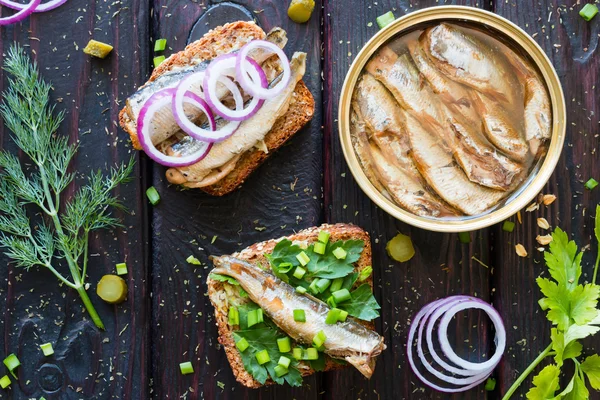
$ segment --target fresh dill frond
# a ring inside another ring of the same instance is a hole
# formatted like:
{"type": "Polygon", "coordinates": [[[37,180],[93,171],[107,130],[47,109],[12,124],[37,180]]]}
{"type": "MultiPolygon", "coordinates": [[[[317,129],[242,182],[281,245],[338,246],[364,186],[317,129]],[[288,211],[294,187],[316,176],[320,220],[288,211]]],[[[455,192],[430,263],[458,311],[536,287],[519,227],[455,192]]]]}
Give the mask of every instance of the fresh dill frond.
{"type": "Polygon", "coordinates": [[[80,187],[69,200],[61,203],[61,194],[74,181],[74,173],[69,172],[69,166],[77,151],[77,145],[70,143],[68,137],[57,136],[56,132],[64,118],[64,112],[56,112],[54,105],[50,104],[51,85],[41,78],[36,64],[30,60],[21,47],[15,45],[9,49],[3,68],[10,74],[8,88],[4,93],[0,111],[6,126],[12,133],[12,139],[30,159],[35,168],[24,169],[18,157],[6,151],[0,151],[0,246],[17,267],[29,269],[34,266],[47,268],[53,272],[61,282],[78,291],[86,308],[97,327],[104,329],[104,325],[89,299],[85,287],[88,259],[88,239],[91,231],[120,226],[120,220],[110,214],[113,209],[124,209],[123,203],[111,193],[117,186],[130,180],[134,164],[133,157],[129,162],[112,169],[106,177],[100,170],[89,175],[87,184],[80,187]],[[43,221],[33,225],[25,208],[28,204],[38,206],[45,213],[43,221]],[[72,279],[59,272],[55,265],[62,260],[67,264],[72,279]],[[59,209],[65,203],[64,210],[59,209]]]}

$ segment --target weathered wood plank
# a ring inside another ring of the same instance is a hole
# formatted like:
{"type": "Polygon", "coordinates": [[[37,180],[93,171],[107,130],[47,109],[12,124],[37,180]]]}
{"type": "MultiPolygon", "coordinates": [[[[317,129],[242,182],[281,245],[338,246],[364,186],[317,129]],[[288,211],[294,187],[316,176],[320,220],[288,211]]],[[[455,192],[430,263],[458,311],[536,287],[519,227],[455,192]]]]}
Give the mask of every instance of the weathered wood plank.
{"type": "MultiPolygon", "coordinates": [[[[86,314],[76,293],[64,287],[60,288],[57,281],[49,271],[24,271],[7,264],[7,259],[0,255],[3,279],[0,289],[1,336],[0,340],[1,358],[14,351],[22,362],[19,382],[13,382],[10,391],[4,393],[15,399],[38,398],[43,395],[47,398],[75,399],[80,398],[148,398],[150,376],[148,366],[149,335],[146,328],[150,319],[146,287],[148,243],[145,199],[139,179],[144,163],[136,165],[134,181],[117,190],[130,212],[116,214],[124,219],[124,229],[98,232],[90,237],[89,293],[106,326],[106,332],[96,331],[86,314]],[[103,274],[114,273],[114,264],[127,260],[129,292],[128,301],[116,307],[105,304],[95,294],[96,284],[103,274]],[[46,342],[54,343],[55,356],[44,358],[38,345],[46,342]]],[[[130,157],[130,146],[118,132],[116,123],[119,104],[125,93],[142,81],[149,69],[139,61],[147,58],[149,31],[149,11],[144,1],[130,0],[114,3],[89,1],[69,2],[53,12],[34,15],[18,25],[1,28],[3,54],[13,41],[28,46],[35,56],[44,78],[53,82],[57,109],[66,111],[65,121],[59,131],[80,144],[79,154],[73,165],[80,183],[83,175],[94,169],[105,169],[130,157]],[[91,37],[114,44],[116,50],[105,60],[92,59],[82,53],[82,49],[91,37]]],[[[6,129],[0,123],[0,135],[2,147],[11,151],[15,148],[6,129]]],[[[1,83],[7,85],[4,74],[1,83]]]]}
{"type": "MultiPolygon", "coordinates": [[[[285,51],[290,56],[295,50],[308,52],[307,74],[304,79],[314,96],[317,107],[311,124],[294,136],[288,144],[278,151],[250,177],[240,190],[221,198],[213,198],[196,190],[181,191],[167,184],[162,167],[154,166],[153,185],[161,192],[162,203],[153,210],[154,239],[153,244],[153,305],[154,315],[153,330],[154,388],[157,398],[176,398],[187,393],[187,397],[220,398],[258,397],[263,398],[316,398],[318,390],[318,376],[306,380],[309,386],[299,389],[276,387],[247,391],[236,383],[224,353],[217,343],[217,332],[213,317],[214,311],[206,296],[206,279],[209,266],[195,268],[184,261],[191,253],[208,265],[208,255],[230,253],[252,243],[288,234],[295,230],[319,224],[321,215],[321,172],[322,168],[320,94],[321,85],[320,66],[320,11],[318,7],[307,25],[297,25],[287,18],[286,9],[278,2],[252,0],[243,2],[266,32],[277,25],[287,30],[289,41],[285,51]],[[178,363],[191,360],[196,371],[194,375],[181,376],[178,363]]],[[[205,1],[200,2],[161,0],[154,3],[154,38],[166,37],[171,51],[180,51],[185,45],[190,29],[212,3],[205,1]]]]}

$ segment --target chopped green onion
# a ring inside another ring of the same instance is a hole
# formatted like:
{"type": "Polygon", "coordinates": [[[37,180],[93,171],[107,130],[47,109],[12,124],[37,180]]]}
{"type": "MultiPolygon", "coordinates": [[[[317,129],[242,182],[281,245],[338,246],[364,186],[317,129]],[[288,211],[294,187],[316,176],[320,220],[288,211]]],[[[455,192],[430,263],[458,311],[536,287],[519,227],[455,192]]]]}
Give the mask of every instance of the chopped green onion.
{"type": "Polygon", "coordinates": [[[280,263],[278,267],[279,272],[282,273],[286,274],[292,269],[293,265],[294,264],[289,263],[285,262],[287,263],[280,263]]]}
{"type": "Polygon", "coordinates": [[[587,4],[581,9],[579,13],[582,18],[587,21],[589,21],[599,12],[598,7],[594,4],[588,3],[590,4],[587,4]]]}
{"type": "Polygon", "coordinates": [[[335,305],[351,299],[351,297],[350,292],[346,289],[342,289],[332,293],[333,300],[335,301],[335,305]]]}
{"type": "Polygon", "coordinates": [[[494,390],[496,386],[496,379],[492,378],[488,378],[485,385],[485,390],[488,391],[494,391],[494,390]]]}
{"type": "Polygon", "coordinates": [[[372,274],[373,270],[372,266],[367,266],[360,271],[359,274],[358,280],[361,282],[362,282],[369,278],[372,274]]]}
{"type": "Polygon", "coordinates": [[[344,310],[340,310],[339,316],[338,319],[339,322],[345,322],[348,316],[348,312],[344,310]]]}
{"type": "Polygon", "coordinates": [[[297,259],[303,267],[307,265],[310,261],[310,259],[308,255],[303,251],[295,256],[297,259]]]}
{"type": "Polygon", "coordinates": [[[314,252],[321,255],[324,255],[326,250],[326,244],[324,243],[319,243],[321,242],[314,244],[314,252]]]}
{"type": "Polygon", "coordinates": [[[154,51],[156,52],[160,52],[165,50],[166,46],[167,40],[163,38],[160,39],[159,39],[155,42],[154,51]]]}
{"type": "Polygon", "coordinates": [[[309,286],[309,290],[314,294],[318,294],[319,292],[317,285],[317,284],[319,280],[318,278],[312,281],[309,286]]]}
{"type": "Polygon", "coordinates": [[[289,369],[281,365],[277,365],[274,367],[274,371],[277,378],[281,377],[289,373],[289,369]]]}
{"type": "Polygon", "coordinates": [[[331,325],[335,324],[338,322],[341,310],[336,308],[332,308],[328,313],[325,322],[326,324],[331,325]]]}
{"type": "Polygon", "coordinates": [[[283,356],[281,356],[278,362],[278,365],[280,365],[286,368],[286,369],[289,368],[291,361],[291,359],[287,357],[283,356]]]}
{"type": "Polygon", "coordinates": [[[330,289],[330,291],[333,292],[341,289],[343,284],[344,278],[337,278],[333,280],[330,289]]]}
{"type": "Polygon", "coordinates": [[[301,294],[305,294],[307,291],[307,289],[301,286],[297,286],[299,287],[296,287],[296,292],[297,292],[301,294]]]}
{"type": "Polygon", "coordinates": [[[266,349],[261,351],[260,351],[255,354],[256,359],[260,365],[262,365],[270,361],[270,357],[267,350],[266,349]]]}
{"type": "Polygon", "coordinates": [[[319,292],[319,293],[323,293],[331,285],[331,281],[328,279],[322,278],[317,280],[316,286],[319,292]]]}
{"type": "Polygon", "coordinates": [[[166,57],[163,55],[155,57],[154,58],[153,60],[154,68],[157,68],[161,63],[165,61],[166,57]]]}
{"type": "Polygon", "coordinates": [[[201,265],[201,263],[195,256],[191,255],[187,257],[186,260],[187,263],[193,265],[201,265]]]}
{"type": "Polygon", "coordinates": [[[251,310],[253,311],[249,311],[247,315],[247,323],[248,327],[251,327],[257,324],[258,322],[258,318],[257,311],[259,310],[251,310]]]}
{"type": "Polygon", "coordinates": [[[179,364],[181,373],[184,375],[186,375],[194,373],[194,370],[191,362],[185,362],[179,364]]]}
{"type": "Polygon", "coordinates": [[[504,221],[502,228],[503,231],[511,233],[514,229],[515,227],[515,223],[511,221],[504,221]]]}
{"type": "Polygon", "coordinates": [[[293,348],[292,353],[293,357],[297,360],[301,360],[303,357],[303,352],[302,348],[293,348]]]}
{"type": "Polygon", "coordinates": [[[3,361],[4,364],[15,379],[18,379],[15,373],[14,372],[15,369],[21,365],[20,361],[14,353],[8,355],[3,361]]]}
{"type": "Polygon", "coordinates": [[[116,269],[117,275],[126,275],[128,272],[126,263],[119,263],[117,264],[116,265],[116,269]]]}
{"type": "Polygon", "coordinates": [[[263,310],[261,309],[257,309],[256,312],[258,324],[259,323],[265,322],[264,321],[263,315],[264,317],[263,310]]]}
{"type": "Polygon", "coordinates": [[[283,353],[287,353],[291,351],[291,341],[289,337],[285,337],[283,338],[279,338],[277,339],[277,343],[279,351],[283,353]]]}
{"type": "Polygon", "coordinates": [[[293,312],[294,320],[297,322],[306,322],[306,320],[305,311],[302,309],[294,309],[293,312]]]}
{"type": "Polygon", "coordinates": [[[40,345],[40,347],[42,351],[45,356],[50,356],[54,354],[54,352],[53,347],[51,343],[47,343],[40,345]]]}
{"type": "Polygon", "coordinates": [[[330,296],[327,300],[326,302],[331,308],[335,308],[337,306],[336,302],[333,297],[334,296],[330,296]]]}
{"type": "Polygon", "coordinates": [[[347,255],[347,253],[343,248],[339,247],[335,249],[334,249],[332,253],[338,259],[345,259],[347,255]]]}
{"type": "Polygon", "coordinates": [[[318,360],[319,357],[317,348],[310,348],[306,349],[303,353],[303,360],[318,360]]]}
{"type": "Polygon", "coordinates": [[[318,348],[321,347],[325,342],[327,338],[323,330],[321,330],[315,335],[313,339],[313,343],[317,349],[318,348]]]}
{"type": "Polygon", "coordinates": [[[471,236],[470,232],[460,232],[458,235],[460,243],[467,244],[471,243],[471,236]]]}
{"type": "Polygon", "coordinates": [[[392,11],[387,12],[387,13],[380,16],[376,19],[378,25],[380,29],[382,29],[386,26],[393,22],[396,19],[392,11]]]}
{"type": "Polygon", "coordinates": [[[8,375],[6,375],[1,378],[0,379],[0,387],[3,389],[5,389],[11,385],[11,381],[8,375]]]}
{"type": "Polygon", "coordinates": [[[236,342],[236,346],[240,352],[244,352],[249,346],[249,344],[246,338],[243,338],[236,342]]]}
{"type": "Polygon", "coordinates": [[[153,206],[156,206],[160,201],[160,196],[155,187],[151,186],[153,187],[148,188],[146,192],[146,194],[150,202],[153,206]]]}
{"type": "Polygon", "coordinates": [[[321,243],[327,244],[329,240],[330,236],[330,233],[326,231],[320,231],[318,235],[318,241],[321,243]]]}
{"type": "Polygon", "coordinates": [[[295,270],[293,274],[294,277],[298,279],[302,279],[306,273],[307,272],[306,269],[302,268],[303,267],[298,266],[295,270]]]}
{"type": "Polygon", "coordinates": [[[229,324],[233,326],[241,324],[240,323],[239,316],[239,312],[237,308],[233,306],[232,305],[229,309],[228,320],[229,324]]]}
{"type": "Polygon", "coordinates": [[[597,187],[599,183],[594,179],[592,178],[586,182],[585,187],[590,190],[592,190],[597,187]]]}

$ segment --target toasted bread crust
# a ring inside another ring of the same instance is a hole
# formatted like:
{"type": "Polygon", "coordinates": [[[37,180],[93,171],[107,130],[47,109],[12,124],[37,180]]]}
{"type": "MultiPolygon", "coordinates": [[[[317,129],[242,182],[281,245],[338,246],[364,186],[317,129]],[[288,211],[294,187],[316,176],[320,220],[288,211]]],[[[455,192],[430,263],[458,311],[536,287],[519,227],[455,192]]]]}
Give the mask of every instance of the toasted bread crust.
{"type": "MultiPolygon", "coordinates": [[[[356,273],[371,265],[372,251],[369,234],[360,228],[350,224],[340,224],[330,225],[326,224],[319,227],[315,227],[304,230],[289,236],[254,244],[239,252],[232,255],[252,263],[261,263],[264,267],[269,265],[265,255],[271,253],[276,244],[281,240],[286,238],[292,241],[302,241],[308,244],[317,241],[318,233],[322,230],[327,230],[331,234],[330,241],[347,240],[364,240],[364,249],[360,258],[356,263],[356,273]]],[[[235,377],[238,382],[249,388],[257,388],[263,386],[250,375],[245,369],[239,352],[236,348],[232,330],[228,322],[228,313],[227,296],[222,282],[215,281],[209,278],[207,280],[209,298],[215,309],[215,318],[219,334],[218,341],[223,347],[235,377]]],[[[346,367],[328,358],[325,369],[327,371],[346,367]]],[[[313,369],[307,367],[301,372],[304,377],[315,373],[313,369]]],[[[364,282],[373,287],[372,275],[364,282]]],[[[264,385],[269,385],[275,383],[269,379],[264,385]]],[[[373,329],[373,323],[365,323],[369,328],[373,329]]]]}

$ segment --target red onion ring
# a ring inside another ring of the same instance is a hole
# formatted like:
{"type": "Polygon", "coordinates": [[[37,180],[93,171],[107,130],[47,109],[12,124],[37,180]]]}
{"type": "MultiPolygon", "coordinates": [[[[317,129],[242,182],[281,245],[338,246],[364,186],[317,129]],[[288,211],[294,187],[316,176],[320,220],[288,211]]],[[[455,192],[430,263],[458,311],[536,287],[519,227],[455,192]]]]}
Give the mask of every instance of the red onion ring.
{"type": "MultiPolygon", "coordinates": [[[[69,0],[52,0],[44,4],[40,4],[32,11],[37,13],[49,11],[59,7],[67,2],[69,0]]],[[[28,6],[23,4],[17,3],[13,1],[9,0],[0,0],[0,5],[16,10],[22,10],[28,6]]]]}
{"type": "MultiPolygon", "coordinates": [[[[184,157],[170,156],[164,154],[157,149],[152,142],[149,133],[150,122],[157,111],[166,106],[171,106],[176,89],[165,89],[156,93],[145,102],[139,114],[137,130],[138,138],[143,149],[149,157],[159,164],[169,167],[185,167],[196,163],[203,159],[209,152],[212,147],[212,143],[202,142],[206,144],[198,152],[184,157]]],[[[185,92],[185,101],[201,109],[206,105],[198,96],[190,92],[185,92]]],[[[214,120],[208,119],[212,129],[216,128],[214,120]]]]}
{"type": "Polygon", "coordinates": [[[288,59],[284,52],[276,45],[270,42],[263,40],[254,40],[242,47],[237,56],[236,71],[236,79],[244,90],[252,96],[261,99],[267,100],[276,96],[282,92],[288,84],[291,78],[291,67],[288,59]],[[259,48],[266,49],[272,52],[279,57],[283,71],[283,75],[281,81],[271,89],[265,87],[257,86],[257,79],[251,79],[252,74],[248,72],[249,59],[248,54],[253,50],[259,48]]]}
{"type": "MultiPolygon", "coordinates": [[[[261,108],[265,101],[254,95],[248,107],[243,108],[243,100],[238,88],[233,89],[225,83],[225,76],[235,76],[238,83],[241,79],[236,73],[236,69],[239,58],[232,54],[228,54],[219,57],[214,60],[207,69],[204,77],[203,88],[205,95],[207,101],[216,114],[229,121],[243,121],[252,117],[261,108]],[[236,104],[236,109],[232,110],[223,104],[216,94],[216,86],[218,82],[225,84],[229,90],[233,93],[236,104]],[[238,105],[238,94],[242,104],[238,105]]],[[[253,82],[258,82],[264,89],[269,85],[265,74],[261,67],[253,60],[248,59],[246,62],[250,63],[253,68],[251,69],[250,76],[253,82]]]]}
{"type": "Polygon", "coordinates": [[[0,26],[8,25],[16,23],[21,21],[33,13],[37,6],[40,4],[41,0],[33,0],[27,5],[22,5],[23,8],[19,11],[11,16],[0,18],[0,26]]]}

